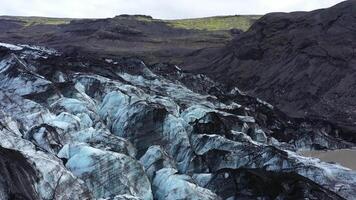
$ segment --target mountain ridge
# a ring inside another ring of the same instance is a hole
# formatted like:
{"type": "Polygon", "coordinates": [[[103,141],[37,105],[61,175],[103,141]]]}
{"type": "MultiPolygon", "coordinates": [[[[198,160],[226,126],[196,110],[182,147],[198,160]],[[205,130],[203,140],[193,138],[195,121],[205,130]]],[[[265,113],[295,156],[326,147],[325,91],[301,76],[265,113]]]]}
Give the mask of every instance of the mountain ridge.
{"type": "Polygon", "coordinates": [[[345,1],[333,7],[309,12],[281,13],[274,13],[266,15],[253,25],[249,31],[238,36],[225,47],[208,49],[187,59],[185,67],[192,70],[203,71],[220,80],[233,85],[239,85],[241,89],[268,101],[275,105],[292,116],[302,117],[307,116],[328,119],[350,128],[354,126],[355,117],[353,99],[354,94],[352,77],[354,73],[356,38],[354,38],[356,1],[345,1]],[[224,76],[227,71],[228,77],[224,76]]]}

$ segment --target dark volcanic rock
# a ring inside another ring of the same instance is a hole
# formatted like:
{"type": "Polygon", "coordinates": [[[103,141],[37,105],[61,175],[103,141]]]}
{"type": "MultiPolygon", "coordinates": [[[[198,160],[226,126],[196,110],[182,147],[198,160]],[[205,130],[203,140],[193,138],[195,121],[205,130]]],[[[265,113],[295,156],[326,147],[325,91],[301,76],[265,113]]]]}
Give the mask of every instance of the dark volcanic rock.
{"type": "Polygon", "coordinates": [[[188,59],[186,69],[194,69],[209,75],[232,86],[236,85],[245,91],[266,100],[291,116],[298,117],[313,117],[331,120],[336,122],[340,125],[355,130],[353,127],[356,120],[355,108],[356,104],[355,71],[356,59],[355,55],[356,43],[356,1],[349,0],[330,8],[310,12],[278,13],[267,14],[259,20],[245,33],[239,35],[228,45],[224,48],[218,49],[210,49],[202,51],[188,59]]]}

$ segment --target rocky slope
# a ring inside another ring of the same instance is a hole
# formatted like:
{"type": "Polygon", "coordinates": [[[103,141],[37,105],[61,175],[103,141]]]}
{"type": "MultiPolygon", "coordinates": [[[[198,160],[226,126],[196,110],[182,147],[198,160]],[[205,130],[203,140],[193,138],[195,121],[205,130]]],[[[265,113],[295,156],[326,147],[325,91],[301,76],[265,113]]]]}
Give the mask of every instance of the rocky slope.
{"type": "Polygon", "coordinates": [[[355,69],[356,59],[355,55],[356,43],[356,0],[349,0],[330,8],[310,12],[278,13],[267,14],[255,23],[249,31],[238,36],[229,44],[222,48],[218,48],[203,50],[191,55],[186,62],[186,69],[194,69],[233,86],[237,85],[243,90],[270,102],[291,116],[300,117],[310,117],[326,119],[355,131],[354,127],[356,118],[355,109],[355,69]]]}
{"type": "MultiPolygon", "coordinates": [[[[166,21],[139,15],[134,16],[126,15],[121,15],[113,18],[101,19],[57,19],[53,18],[9,17],[0,16],[0,41],[11,43],[21,43],[37,45],[41,45],[54,48],[66,53],[71,53],[75,52],[79,54],[86,55],[90,54],[107,58],[111,57],[115,58],[120,57],[138,57],[150,63],[163,62],[181,62],[185,55],[201,48],[221,46],[228,43],[234,35],[238,34],[242,31],[235,29],[231,32],[230,29],[212,30],[203,30],[193,29],[196,27],[201,29],[203,24],[208,22],[216,25],[225,23],[225,18],[213,19],[215,18],[177,21],[166,21]],[[191,23],[199,22],[197,25],[191,23]]],[[[251,22],[247,23],[249,18],[241,15],[243,27],[248,27],[251,22]]],[[[233,22],[240,18],[232,17],[228,18],[233,22]]]]}
{"type": "Polygon", "coordinates": [[[245,95],[236,88],[230,89],[226,85],[218,83],[203,75],[184,72],[177,66],[163,63],[147,66],[140,60],[103,58],[65,53],[43,47],[0,43],[0,138],[0,199],[166,199],[354,199],[356,195],[356,172],[335,164],[322,162],[318,159],[301,157],[297,152],[304,149],[322,149],[354,147],[355,142],[344,129],[326,121],[291,118],[264,101],[245,95]]]}

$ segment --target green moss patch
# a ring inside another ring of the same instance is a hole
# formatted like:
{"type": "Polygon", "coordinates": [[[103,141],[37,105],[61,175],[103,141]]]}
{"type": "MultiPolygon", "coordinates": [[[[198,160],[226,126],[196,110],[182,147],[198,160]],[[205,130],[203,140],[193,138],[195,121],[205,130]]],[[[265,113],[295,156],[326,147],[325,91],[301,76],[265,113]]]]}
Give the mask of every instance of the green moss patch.
{"type": "Polygon", "coordinates": [[[207,30],[211,31],[224,30],[234,29],[235,28],[240,29],[244,31],[248,30],[251,25],[258,19],[262,16],[256,15],[236,15],[234,16],[220,16],[216,17],[198,18],[192,19],[170,20],[166,20],[167,23],[172,26],[177,28],[190,29],[207,30]]]}

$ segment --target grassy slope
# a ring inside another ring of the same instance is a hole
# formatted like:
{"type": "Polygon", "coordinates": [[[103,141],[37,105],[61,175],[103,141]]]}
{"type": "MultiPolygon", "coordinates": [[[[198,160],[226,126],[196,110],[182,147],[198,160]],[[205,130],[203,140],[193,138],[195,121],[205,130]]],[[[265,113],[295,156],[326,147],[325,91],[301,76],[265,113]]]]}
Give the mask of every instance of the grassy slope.
{"type": "MultiPolygon", "coordinates": [[[[191,29],[205,30],[212,31],[227,30],[235,28],[245,31],[253,24],[255,20],[261,17],[257,15],[236,15],[234,16],[223,16],[200,18],[189,19],[171,20],[162,20],[171,26],[176,28],[191,29]]],[[[28,26],[42,24],[56,25],[69,23],[73,19],[67,18],[58,18],[36,17],[20,17],[4,16],[0,16],[0,19],[14,19],[19,20],[25,22],[25,25],[28,26]]],[[[146,21],[157,20],[147,17],[135,16],[139,20],[146,21]]]]}
{"type": "Polygon", "coordinates": [[[17,17],[11,16],[0,16],[0,19],[4,19],[15,20],[23,21],[25,24],[25,26],[37,25],[41,24],[54,25],[65,24],[70,23],[71,19],[72,20],[74,19],[66,18],[57,18],[39,17],[29,17],[15,16],[17,17]]]}
{"type": "Polygon", "coordinates": [[[234,16],[220,16],[214,17],[198,18],[192,19],[170,20],[165,21],[172,26],[175,27],[179,28],[192,29],[207,30],[211,31],[222,30],[227,30],[235,28],[245,31],[258,19],[262,16],[254,15],[236,15],[234,16]]]}

